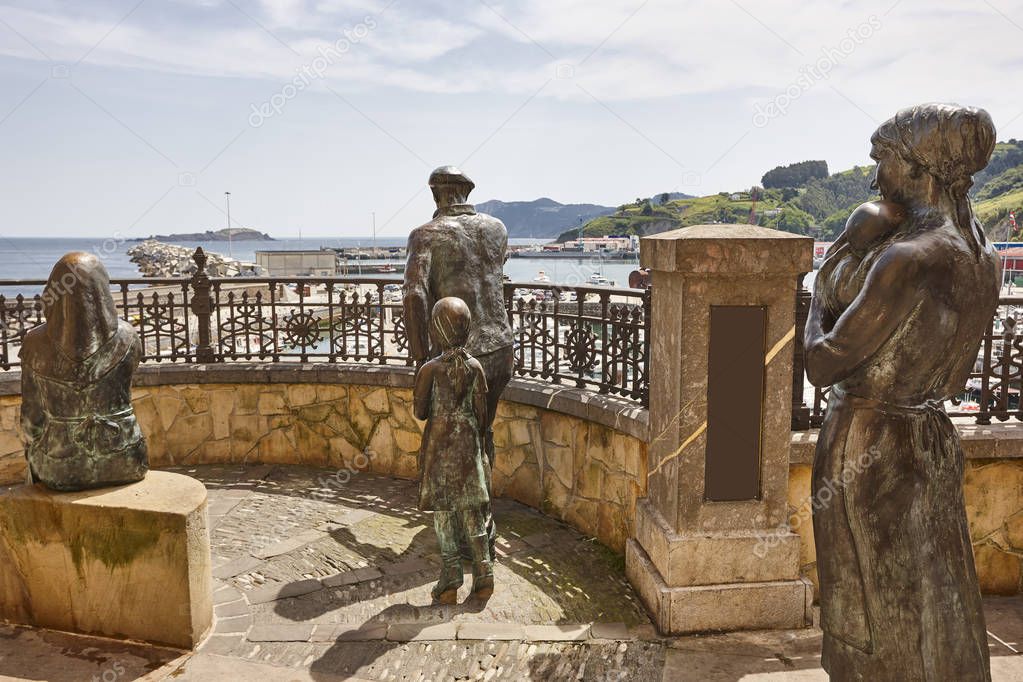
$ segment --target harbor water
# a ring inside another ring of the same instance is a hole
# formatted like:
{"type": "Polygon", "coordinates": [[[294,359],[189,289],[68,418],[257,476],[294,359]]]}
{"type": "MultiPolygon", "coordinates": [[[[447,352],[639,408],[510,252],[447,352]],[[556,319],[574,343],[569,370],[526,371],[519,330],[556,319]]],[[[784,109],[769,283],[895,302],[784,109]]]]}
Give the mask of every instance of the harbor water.
{"type": "MultiPolygon", "coordinates": [[[[85,251],[101,256],[112,279],[141,277],[137,268],[128,258],[126,251],[138,242],[96,238],[0,238],[0,279],[22,279],[45,280],[55,262],[69,251],[85,251]]],[[[504,271],[513,282],[532,282],[543,272],[554,283],[573,285],[587,285],[592,275],[600,275],[622,287],[627,286],[629,273],[638,267],[638,263],[605,262],[592,258],[567,259],[557,258],[516,258],[508,258],[504,271]]],[[[374,243],[371,238],[356,239],[299,239],[266,241],[206,242],[173,241],[167,242],[193,248],[201,245],[205,251],[229,255],[243,262],[254,262],[256,250],[315,250],[321,248],[371,247],[374,243]]],[[[349,274],[357,274],[362,267],[368,275],[370,269],[382,261],[349,261],[349,274]]],[[[377,239],[375,245],[380,248],[405,247],[405,239],[377,239]]],[[[512,245],[534,244],[534,240],[513,240],[512,245]]],[[[0,291],[7,296],[12,291],[0,291]]]]}

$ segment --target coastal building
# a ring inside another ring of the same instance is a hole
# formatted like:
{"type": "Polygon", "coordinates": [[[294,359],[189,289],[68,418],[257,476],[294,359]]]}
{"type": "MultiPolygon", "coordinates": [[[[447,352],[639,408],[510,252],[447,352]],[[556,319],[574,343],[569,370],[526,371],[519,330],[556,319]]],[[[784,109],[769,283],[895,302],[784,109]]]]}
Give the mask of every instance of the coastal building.
{"type": "Polygon", "coordinates": [[[1017,280],[1023,279],[1023,247],[1015,246],[1017,247],[1008,248],[999,250],[999,255],[1003,260],[1003,281],[1016,284],[1017,280]]]}
{"type": "Polygon", "coordinates": [[[621,236],[583,237],[565,242],[563,248],[567,251],[580,251],[584,253],[609,252],[625,252],[638,250],[638,237],[634,235],[621,236]]]}
{"type": "Polygon", "coordinates": [[[306,276],[319,276],[324,277],[335,276],[339,274],[336,255],[333,251],[313,250],[263,250],[255,252],[257,267],[268,276],[277,277],[306,276]]]}

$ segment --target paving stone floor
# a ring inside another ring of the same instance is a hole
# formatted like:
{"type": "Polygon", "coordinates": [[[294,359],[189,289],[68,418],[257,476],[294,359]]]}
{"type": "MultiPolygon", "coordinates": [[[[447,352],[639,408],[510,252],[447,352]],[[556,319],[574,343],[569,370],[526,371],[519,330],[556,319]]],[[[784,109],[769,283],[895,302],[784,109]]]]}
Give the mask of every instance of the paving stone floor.
{"type": "MultiPolygon", "coordinates": [[[[430,516],[415,509],[416,483],[367,474],[287,466],[203,466],[176,470],[203,480],[208,488],[216,622],[213,634],[194,655],[158,648],[0,625],[0,680],[103,680],[247,680],[300,682],[351,679],[374,680],[826,680],[819,666],[820,631],[765,632],[677,638],[659,638],[626,580],[622,558],[562,524],[514,502],[499,500],[494,504],[498,528],[497,592],[486,604],[468,598],[469,576],[456,606],[432,606],[429,593],[440,567],[430,516]]],[[[1022,598],[991,598],[986,602],[995,680],[1023,680],[1023,613],[1022,598]]]]}

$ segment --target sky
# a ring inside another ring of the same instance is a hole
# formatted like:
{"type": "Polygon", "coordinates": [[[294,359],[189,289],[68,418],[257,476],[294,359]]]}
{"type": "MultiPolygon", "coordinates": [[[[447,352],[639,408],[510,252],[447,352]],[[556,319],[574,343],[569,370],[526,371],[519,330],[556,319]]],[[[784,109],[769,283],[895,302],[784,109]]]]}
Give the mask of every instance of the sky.
{"type": "Polygon", "coordinates": [[[1003,139],[1023,136],[1023,100],[1017,96],[1023,61],[1023,0],[899,0],[842,2],[817,0],[170,0],[22,0],[0,4],[0,237],[145,235],[225,228],[225,191],[230,191],[232,224],[284,237],[350,237],[370,235],[375,215],[378,235],[396,237],[429,220],[433,207],[425,180],[436,165],[457,164],[477,183],[471,201],[552,199],[614,205],[670,190],[699,195],[752,187],[772,166],[824,158],[833,172],[869,162],[869,134],[901,107],[928,101],[951,101],[988,108],[1003,139]]]}

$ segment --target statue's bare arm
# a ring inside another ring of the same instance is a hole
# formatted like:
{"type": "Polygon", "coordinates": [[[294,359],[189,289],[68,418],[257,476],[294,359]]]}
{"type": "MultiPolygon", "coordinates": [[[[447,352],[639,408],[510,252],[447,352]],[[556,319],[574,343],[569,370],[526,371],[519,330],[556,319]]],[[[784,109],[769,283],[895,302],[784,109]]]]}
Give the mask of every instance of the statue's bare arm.
{"type": "Polygon", "coordinates": [[[834,323],[830,330],[826,330],[826,314],[821,308],[818,297],[814,297],[807,323],[805,342],[805,366],[810,382],[817,386],[828,386],[847,378],[865,362],[873,356],[907,318],[918,303],[919,270],[918,261],[912,246],[896,244],[888,248],[871,269],[859,294],[834,323]]]}
{"type": "Polygon", "coordinates": [[[408,256],[404,281],[404,294],[403,305],[406,329],[409,342],[410,352],[414,360],[421,362],[429,357],[430,342],[429,333],[430,308],[429,297],[429,282],[431,262],[431,253],[427,240],[418,228],[410,234],[407,249],[408,256]]]}
{"type": "Polygon", "coordinates": [[[425,421],[429,418],[432,394],[433,378],[433,366],[431,362],[421,368],[416,374],[415,383],[413,394],[413,406],[414,414],[417,419],[425,421]]]}

